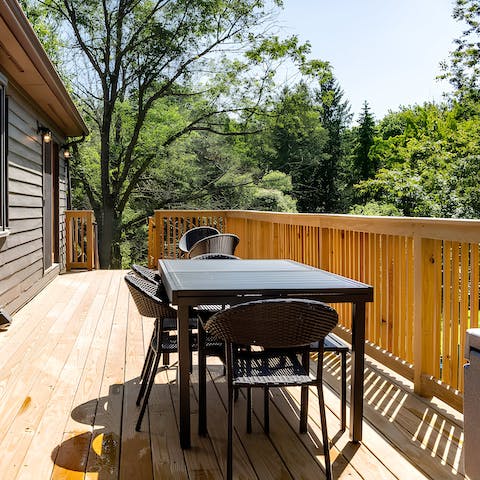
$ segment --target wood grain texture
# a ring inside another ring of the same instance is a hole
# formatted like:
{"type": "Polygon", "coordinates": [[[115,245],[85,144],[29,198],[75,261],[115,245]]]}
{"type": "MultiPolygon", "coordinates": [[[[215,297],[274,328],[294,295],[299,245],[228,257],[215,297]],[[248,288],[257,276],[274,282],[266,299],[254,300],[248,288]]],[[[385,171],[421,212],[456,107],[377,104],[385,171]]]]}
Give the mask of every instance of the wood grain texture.
{"type": "MultiPolygon", "coordinates": [[[[171,355],[169,370],[159,370],[141,433],[135,432],[137,383],[152,325],[152,320],[140,317],[125,287],[122,271],[85,271],[60,275],[14,316],[14,322],[8,330],[0,333],[0,470],[2,480],[57,479],[170,479],[223,478],[225,465],[226,423],[226,387],[221,364],[214,358],[209,358],[207,392],[209,437],[197,437],[196,426],[198,385],[195,354],[191,379],[192,449],[183,451],[179,445],[177,411],[176,355],[171,355]]],[[[377,361],[367,358],[365,374],[365,417],[362,443],[357,446],[349,442],[349,432],[339,433],[339,360],[334,354],[326,354],[324,367],[325,395],[333,471],[335,480],[358,479],[462,479],[463,416],[436,399],[429,400],[414,395],[412,382],[401,377],[377,361]]],[[[298,434],[299,389],[271,390],[271,434],[267,437],[262,431],[263,411],[262,395],[254,395],[253,432],[247,435],[245,426],[246,402],[243,392],[235,406],[235,440],[234,478],[281,479],[324,478],[318,407],[316,392],[311,390],[309,406],[309,429],[307,434],[298,434]]]]}

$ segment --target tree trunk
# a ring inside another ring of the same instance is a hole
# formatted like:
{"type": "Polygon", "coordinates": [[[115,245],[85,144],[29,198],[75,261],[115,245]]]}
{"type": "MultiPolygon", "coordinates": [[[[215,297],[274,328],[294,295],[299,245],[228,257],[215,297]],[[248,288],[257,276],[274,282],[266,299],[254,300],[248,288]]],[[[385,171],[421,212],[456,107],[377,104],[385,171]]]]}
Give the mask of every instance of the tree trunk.
{"type": "Polygon", "coordinates": [[[106,200],[103,205],[103,211],[96,214],[98,224],[99,240],[99,253],[100,269],[120,269],[122,265],[121,252],[120,253],[121,231],[121,218],[117,213],[112,205],[106,200]]]}

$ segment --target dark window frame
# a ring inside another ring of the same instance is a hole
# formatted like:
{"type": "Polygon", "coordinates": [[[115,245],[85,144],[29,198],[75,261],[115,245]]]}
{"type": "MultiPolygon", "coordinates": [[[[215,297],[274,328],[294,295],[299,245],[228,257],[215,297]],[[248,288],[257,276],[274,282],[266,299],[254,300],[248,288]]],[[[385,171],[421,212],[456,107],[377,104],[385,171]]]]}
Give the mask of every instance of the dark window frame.
{"type": "Polygon", "coordinates": [[[8,82],[5,76],[0,73],[0,236],[3,236],[8,233],[8,151],[8,107],[7,86],[8,82]]]}

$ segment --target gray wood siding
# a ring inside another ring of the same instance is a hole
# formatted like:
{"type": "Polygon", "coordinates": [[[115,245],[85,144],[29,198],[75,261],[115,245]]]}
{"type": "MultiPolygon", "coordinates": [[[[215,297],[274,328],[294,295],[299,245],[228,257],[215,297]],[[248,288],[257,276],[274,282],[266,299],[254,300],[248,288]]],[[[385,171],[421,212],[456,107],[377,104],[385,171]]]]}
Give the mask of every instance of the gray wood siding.
{"type": "MultiPolygon", "coordinates": [[[[12,88],[7,91],[9,98],[8,153],[9,228],[10,235],[0,240],[0,307],[11,313],[19,308],[41,289],[45,283],[52,279],[52,271],[44,272],[43,259],[43,180],[42,142],[37,130],[37,120],[43,124],[49,124],[40,118],[35,109],[30,107],[27,101],[12,88]]],[[[51,269],[57,273],[65,268],[65,217],[67,188],[66,181],[66,170],[62,150],[59,154],[59,196],[60,247],[59,258],[60,264],[51,269]]],[[[64,140],[54,132],[54,140],[61,145],[64,140]]]]}
{"type": "Polygon", "coordinates": [[[64,271],[66,267],[66,231],[65,212],[67,209],[67,196],[68,192],[67,177],[66,163],[63,157],[63,151],[60,151],[59,168],[59,227],[60,231],[59,234],[59,262],[61,271],[64,271]]]}

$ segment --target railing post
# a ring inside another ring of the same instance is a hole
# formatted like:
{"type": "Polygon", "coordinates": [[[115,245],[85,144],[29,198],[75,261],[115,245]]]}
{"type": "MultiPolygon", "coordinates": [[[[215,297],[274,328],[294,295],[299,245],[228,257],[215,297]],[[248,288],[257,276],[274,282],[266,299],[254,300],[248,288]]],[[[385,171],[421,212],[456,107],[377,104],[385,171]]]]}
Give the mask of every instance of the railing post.
{"type": "Polygon", "coordinates": [[[93,216],[93,212],[88,212],[90,213],[87,217],[87,243],[86,247],[87,265],[88,270],[94,270],[94,258],[95,260],[94,251],[94,229],[93,216]]]}
{"type": "Polygon", "coordinates": [[[440,293],[436,291],[436,263],[441,260],[436,257],[435,244],[434,240],[422,238],[418,234],[414,234],[414,339],[414,392],[427,398],[432,396],[432,387],[426,380],[429,376],[434,374],[434,364],[437,360],[434,346],[435,338],[435,318],[437,314],[435,296],[440,293]]]}
{"type": "Polygon", "coordinates": [[[153,243],[154,267],[158,267],[158,261],[162,256],[162,259],[164,254],[160,255],[160,249],[164,250],[164,230],[163,219],[160,211],[155,210],[154,215],[154,220],[155,228],[152,232],[155,238],[153,243]]]}
{"type": "Polygon", "coordinates": [[[155,261],[155,247],[156,243],[155,232],[155,224],[154,217],[149,216],[148,219],[148,260],[147,260],[149,268],[156,268],[155,261]]]}

